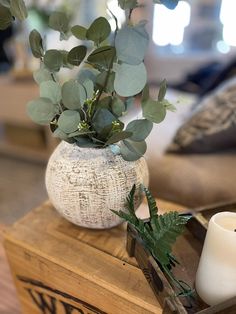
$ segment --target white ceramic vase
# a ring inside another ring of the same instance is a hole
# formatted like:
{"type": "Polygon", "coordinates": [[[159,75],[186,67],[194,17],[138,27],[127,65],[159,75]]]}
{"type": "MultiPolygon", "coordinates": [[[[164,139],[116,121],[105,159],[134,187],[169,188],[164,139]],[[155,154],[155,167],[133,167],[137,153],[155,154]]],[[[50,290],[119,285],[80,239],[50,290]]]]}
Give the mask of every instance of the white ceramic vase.
{"type": "MultiPolygon", "coordinates": [[[[81,148],[74,144],[69,144],[62,141],[54,151],[49,160],[46,172],[46,186],[49,198],[56,209],[60,214],[68,220],[77,225],[89,228],[102,229],[114,227],[122,222],[120,218],[111,212],[112,209],[117,211],[126,209],[126,199],[134,183],[139,187],[141,183],[148,187],[149,179],[148,168],[144,158],[134,162],[127,162],[119,155],[114,155],[109,147],[103,149],[85,148],[81,148]]],[[[142,192],[137,192],[135,199],[136,208],[142,202],[142,192]]]]}

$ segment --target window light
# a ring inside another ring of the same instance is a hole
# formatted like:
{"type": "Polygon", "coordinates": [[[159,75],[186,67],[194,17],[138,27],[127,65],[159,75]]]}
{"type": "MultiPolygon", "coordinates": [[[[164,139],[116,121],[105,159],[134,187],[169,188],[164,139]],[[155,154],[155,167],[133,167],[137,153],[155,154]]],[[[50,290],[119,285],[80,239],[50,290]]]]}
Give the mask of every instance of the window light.
{"type": "Polygon", "coordinates": [[[180,1],[178,5],[175,10],[170,10],[162,5],[156,4],[154,8],[154,12],[153,35],[153,40],[157,45],[161,46],[165,46],[169,44],[177,46],[183,42],[184,32],[185,27],[189,25],[190,21],[191,9],[190,5],[184,1],[180,1]]]}
{"type": "Polygon", "coordinates": [[[220,15],[220,19],[223,25],[223,39],[227,45],[232,46],[236,46],[236,35],[235,31],[236,25],[235,13],[236,9],[236,1],[228,0],[222,0],[220,15]]]}

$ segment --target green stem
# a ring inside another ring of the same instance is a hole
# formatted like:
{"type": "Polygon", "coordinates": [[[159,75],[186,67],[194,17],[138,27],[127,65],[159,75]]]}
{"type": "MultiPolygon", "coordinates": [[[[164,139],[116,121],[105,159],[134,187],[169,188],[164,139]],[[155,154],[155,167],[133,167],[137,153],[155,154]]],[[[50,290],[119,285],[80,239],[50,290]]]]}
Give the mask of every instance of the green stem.
{"type": "Polygon", "coordinates": [[[132,9],[134,8],[130,9],[128,19],[131,23],[131,19],[132,15],[134,9],[132,9]]]}
{"type": "Polygon", "coordinates": [[[53,72],[52,74],[51,72],[51,76],[54,82],[57,82],[55,77],[53,72]]]}
{"type": "MultiPolygon", "coordinates": [[[[113,63],[114,63],[115,55],[114,55],[110,63],[107,74],[104,85],[102,87],[99,92],[97,99],[96,103],[97,102],[98,103],[104,91],[107,86],[109,79],[110,74],[111,74],[113,63]]],[[[118,21],[116,17],[112,12],[112,11],[109,10],[109,11],[112,15],[115,20],[116,25],[116,29],[114,35],[114,43],[115,45],[115,40],[119,29],[118,25],[118,21]]]]}
{"type": "Polygon", "coordinates": [[[175,278],[171,272],[166,266],[162,265],[164,271],[166,275],[170,278],[173,283],[181,292],[182,293],[183,291],[183,295],[186,296],[191,295],[190,293],[191,289],[190,287],[187,289],[182,285],[180,281],[175,278]]]}
{"type": "Polygon", "coordinates": [[[114,35],[114,46],[115,44],[115,39],[117,35],[119,29],[118,24],[118,20],[114,14],[109,8],[108,10],[114,19],[115,21],[116,27],[114,35]]]}

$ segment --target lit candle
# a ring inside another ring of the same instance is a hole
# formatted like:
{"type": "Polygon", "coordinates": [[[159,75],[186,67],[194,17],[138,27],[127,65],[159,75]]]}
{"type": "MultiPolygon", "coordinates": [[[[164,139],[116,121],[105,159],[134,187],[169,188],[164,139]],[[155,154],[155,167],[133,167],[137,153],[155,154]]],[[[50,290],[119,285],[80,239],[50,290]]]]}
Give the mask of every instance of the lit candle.
{"type": "Polygon", "coordinates": [[[196,290],[203,301],[209,305],[216,305],[233,297],[236,296],[236,213],[230,212],[222,212],[213,216],[210,220],[206,237],[196,276],[196,283],[195,281],[196,290]]]}

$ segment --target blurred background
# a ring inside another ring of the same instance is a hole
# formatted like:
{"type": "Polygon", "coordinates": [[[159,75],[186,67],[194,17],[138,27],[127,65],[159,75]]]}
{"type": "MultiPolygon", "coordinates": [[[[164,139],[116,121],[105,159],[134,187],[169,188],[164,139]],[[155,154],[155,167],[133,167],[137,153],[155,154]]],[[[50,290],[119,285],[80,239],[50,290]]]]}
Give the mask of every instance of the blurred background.
{"type": "MultiPolygon", "coordinates": [[[[47,198],[44,186],[44,173],[47,160],[56,143],[49,133],[49,129],[35,125],[30,121],[26,114],[26,103],[30,100],[38,97],[38,88],[32,78],[33,71],[38,68],[38,62],[31,55],[28,42],[29,29],[35,28],[41,32],[46,43],[47,49],[55,48],[68,50],[79,43],[75,37],[71,37],[69,41],[59,41],[59,34],[47,28],[49,13],[55,10],[65,10],[70,17],[73,24],[77,23],[88,27],[93,19],[101,15],[108,17],[114,30],[114,21],[108,12],[107,7],[118,17],[120,25],[125,21],[124,13],[118,6],[116,0],[34,0],[26,1],[29,8],[29,19],[21,25],[16,23],[5,31],[0,31],[0,223],[10,224],[47,198]]],[[[231,0],[197,0],[181,1],[175,11],[171,11],[160,5],[153,5],[152,0],[142,0],[141,7],[134,11],[133,20],[149,19],[148,28],[151,39],[147,56],[145,61],[148,69],[149,82],[154,87],[158,86],[161,80],[166,78],[170,88],[168,94],[171,101],[179,104],[179,110],[175,114],[170,113],[167,119],[152,137],[156,144],[151,149],[163,154],[166,146],[171,140],[177,128],[190,111],[194,102],[216,87],[227,78],[233,77],[236,70],[236,37],[235,33],[236,21],[234,14],[236,7],[236,2],[231,0]],[[167,129],[166,125],[173,125],[167,129]]],[[[64,70],[60,73],[62,80],[69,78],[73,71],[64,70]]]]}

